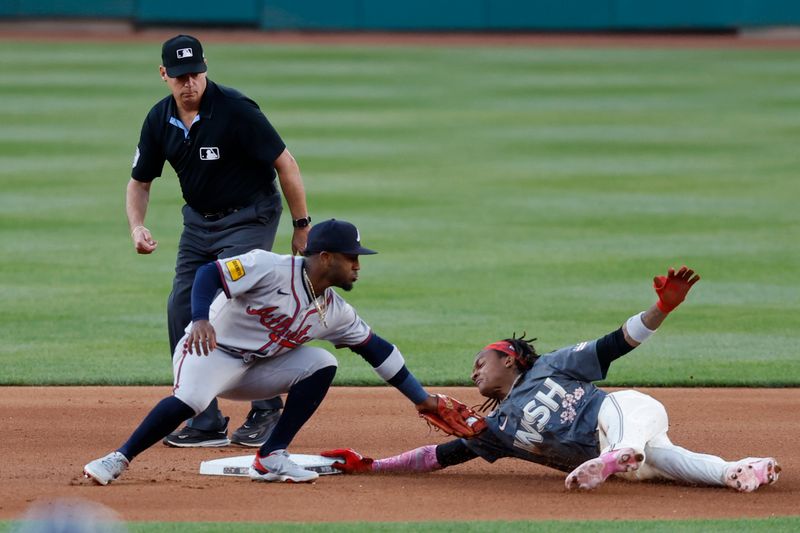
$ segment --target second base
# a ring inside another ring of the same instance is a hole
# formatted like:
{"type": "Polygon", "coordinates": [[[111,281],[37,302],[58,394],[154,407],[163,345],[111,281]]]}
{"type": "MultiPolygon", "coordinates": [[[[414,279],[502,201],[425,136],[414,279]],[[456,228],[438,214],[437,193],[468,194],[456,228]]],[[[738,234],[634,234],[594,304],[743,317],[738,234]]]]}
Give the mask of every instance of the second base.
{"type": "MultiPolygon", "coordinates": [[[[254,454],[249,455],[226,457],[218,459],[201,462],[199,473],[203,475],[216,475],[248,477],[249,468],[254,459],[254,454]]],[[[300,466],[308,470],[316,472],[321,475],[341,474],[342,473],[331,466],[336,460],[329,458],[316,455],[296,454],[290,454],[291,460],[300,466]]]]}

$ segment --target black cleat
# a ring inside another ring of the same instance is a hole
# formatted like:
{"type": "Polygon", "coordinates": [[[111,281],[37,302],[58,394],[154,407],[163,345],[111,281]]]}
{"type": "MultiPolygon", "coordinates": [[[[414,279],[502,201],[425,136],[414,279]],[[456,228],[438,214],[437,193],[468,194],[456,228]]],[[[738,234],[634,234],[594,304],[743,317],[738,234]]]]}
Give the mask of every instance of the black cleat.
{"type": "Polygon", "coordinates": [[[225,425],[223,429],[218,431],[197,429],[187,426],[172,433],[163,439],[163,444],[172,447],[221,447],[228,446],[231,442],[227,435],[227,425],[229,418],[225,416],[225,425]]]}
{"type": "Polygon", "coordinates": [[[257,410],[251,409],[244,424],[234,431],[231,438],[232,443],[244,446],[253,447],[259,447],[266,442],[273,430],[281,414],[281,409],[257,410]]]}

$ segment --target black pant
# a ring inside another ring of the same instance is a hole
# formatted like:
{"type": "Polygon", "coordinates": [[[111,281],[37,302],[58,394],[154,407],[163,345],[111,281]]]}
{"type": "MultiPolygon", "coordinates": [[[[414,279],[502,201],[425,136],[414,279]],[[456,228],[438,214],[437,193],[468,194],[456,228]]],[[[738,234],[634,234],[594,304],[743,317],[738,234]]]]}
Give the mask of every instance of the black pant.
{"type": "MultiPolygon", "coordinates": [[[[191,320],[191,290],[196,272],[199,267],[212,261],[245,253],[253,249],[272,250],[282,209],[280,193],[262,196],[251,205],[216,220],[209,220],[187,205],[182,208],[184,226],[179,243],[172,291],[168,299],[168,326],[171,358],[178,341],[185,335],[185,329],[191,320]]],[[[221,430],[225,422],[215,399],[205,411],[188,422],[191,427],[207,430],[221,430]]],[[[272,399],[252,402],[253,409],[267,409],[282,408],[280,396],[272,399]]]]}

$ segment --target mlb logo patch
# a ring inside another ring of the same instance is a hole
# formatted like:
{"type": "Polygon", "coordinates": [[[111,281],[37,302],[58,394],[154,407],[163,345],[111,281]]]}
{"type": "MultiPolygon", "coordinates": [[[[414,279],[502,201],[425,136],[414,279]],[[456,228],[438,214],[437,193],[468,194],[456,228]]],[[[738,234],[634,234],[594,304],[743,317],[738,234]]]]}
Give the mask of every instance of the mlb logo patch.
{"type": "Polygon", "coordinates": [[[193,57],[193,52],[191,48],[181,48],[183,49],[179,49],[176,51],[177,57],[178,59],[182,59],[189,58],[193,57]]]}
{"type": "Polygon", "coordinates": [[[200,160],[217,160],[220,158],[219,147],[200,147],[200,160]]]}

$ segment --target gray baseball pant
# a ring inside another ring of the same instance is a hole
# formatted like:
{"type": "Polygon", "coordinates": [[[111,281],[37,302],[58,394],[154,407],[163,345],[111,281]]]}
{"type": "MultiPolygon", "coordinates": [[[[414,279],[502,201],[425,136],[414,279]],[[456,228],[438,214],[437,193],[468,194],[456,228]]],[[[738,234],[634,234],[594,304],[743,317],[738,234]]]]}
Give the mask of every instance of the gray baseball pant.
{"type": "MultiPolygon", "coordinates": [[[[276,192],[259,198],[254,203],[220,219],[211,221],[187,205],[182,208],[184,226],[179,243],[172,291],[169,296],[167,305],[170,358],[179,340],[184,336],[186,327],[191,320],[191,290],[197,269],[203,265],[221,258],[231,257],[256,249],[272,250],[282,210],[281,195],[276,192]]],[[[188,422],[189,426],[197,429],[214,431],[223,429],[225,421],[215,398],[207,409],[188,422]]],[[[261,410],[283,408],[280,396],[271,399],[252,402],[252,408],[261,410]]]]}

